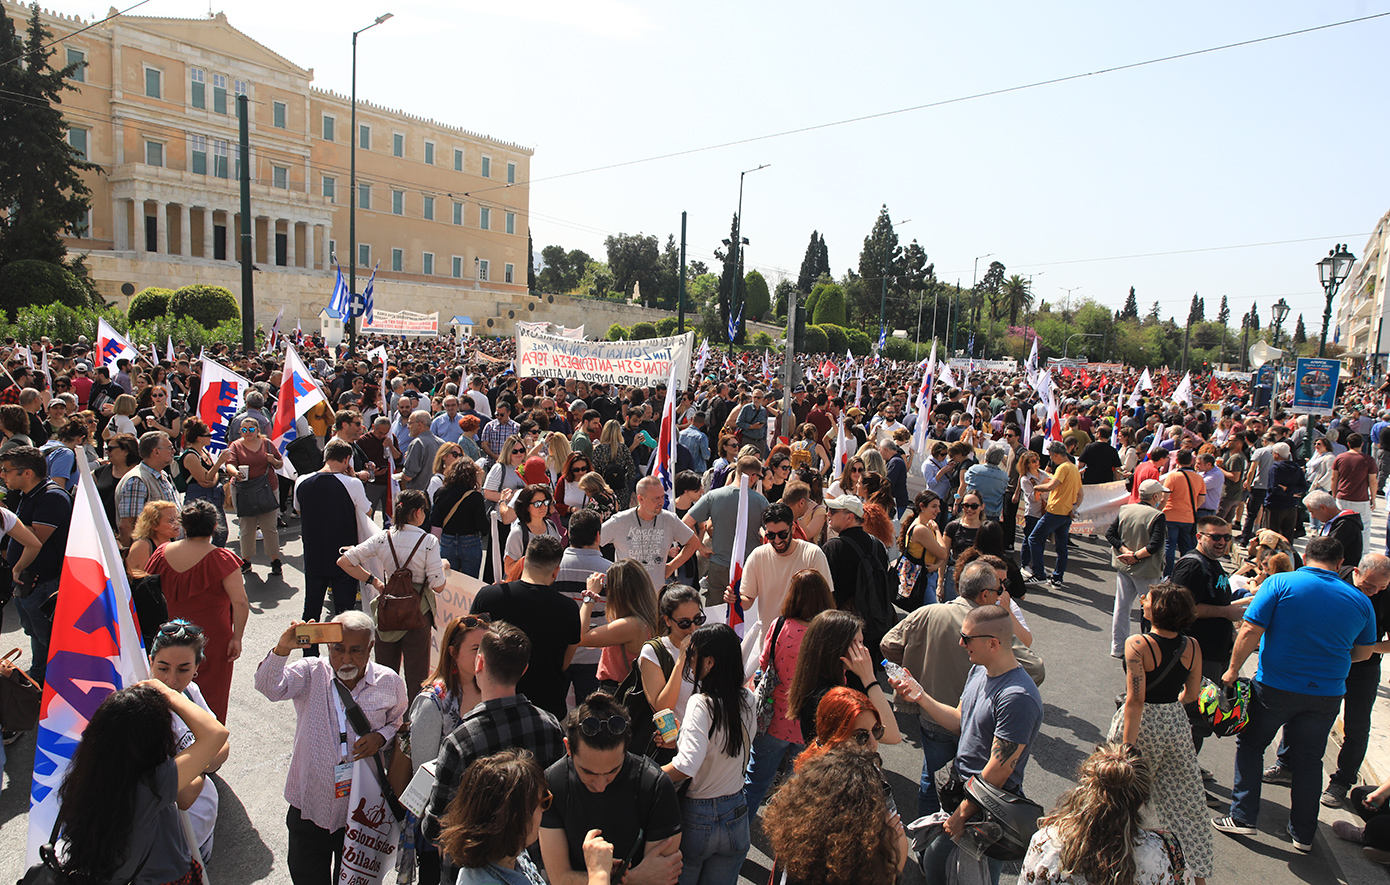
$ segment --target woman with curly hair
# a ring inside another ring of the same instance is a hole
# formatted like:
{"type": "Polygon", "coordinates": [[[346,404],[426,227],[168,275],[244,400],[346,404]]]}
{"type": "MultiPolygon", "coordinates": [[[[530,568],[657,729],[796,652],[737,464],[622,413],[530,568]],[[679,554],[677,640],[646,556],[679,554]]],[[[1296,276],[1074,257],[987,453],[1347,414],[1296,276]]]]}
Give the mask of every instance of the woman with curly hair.
{"type": "Polygon", "coordinates": [[[882,774],[874,753],[845,744],[803,763],[770,803],[763,822],[775,858],[773,880],[793,885],[891,885],[902,871],[912,850],[898,817],[889,811],[882,785],[882,774]],[[785,873],[785,881],[776,876],[778,869],[785,873]]]}
{"type": "Polygon", "coordinates": [[[1088,885],[1153,885],[1176,882],[1192,882],[1180,843],[1172,833],[1141,828],[1141,810],[1148,800],[1153,783],[1149,761],[1134,750],[1109,742],[1097,748],[1079,767],[1076,787],[1064,793],[1051,814],[1041,819],[1022,864],[1020,880],[1088,885]]]}

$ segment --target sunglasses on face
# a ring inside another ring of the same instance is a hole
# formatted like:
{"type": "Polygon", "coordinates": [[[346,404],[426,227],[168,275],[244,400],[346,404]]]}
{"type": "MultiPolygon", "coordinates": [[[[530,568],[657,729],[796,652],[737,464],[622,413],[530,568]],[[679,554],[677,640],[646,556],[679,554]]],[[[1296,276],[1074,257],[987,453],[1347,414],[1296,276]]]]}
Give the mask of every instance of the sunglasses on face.
{"type": "Polygon", "coordinates": [[[530,506],[536,508],[549,507],[551,503],[547,498],[530,502],[530,506]]]}
{"type": "Polygon", "coordinates": [[[790,538],[792,534],[790,530],[784,530],[776,532],[770,531],[766,533],[767,538],[771,540],[784,540],[790,538]]]}
{"type": "Polygon", "coordinates": [[[961,505],[962,509],[967,510],[976,510],[980,508],[981,504],[962,503],[961,505]]]}
{"type": "Polygon", "coordinates": [[[968,645],[970,641],[983,638],[988,639],[995,638],[985,634],[973,635],[967,634],[962,631],[959,635],[962,644],[968,645]]]}
{"type": "Polygon", "coordinates": [[[860,467],[851,467],[849,473],[860,473],[864,472],[864,468],[860,467]]]}
{"type": "Polygon", "coordinates": [[[258,432],[258,427],[244,427],[239,430],[244,435],[254,434],[258,432]]]}
{"type": "Polygon", "coordinates": [[[1232,533],[1226,533],[1218,534],[1214,533],[1200,533],[1201,535],[1210,539],[1213,543],[1222,544],[1230,543],[1232,539],[1232,533]]]}
{"type": "Polygon", "coordinates": [[[706,614],[702,611],[693,618],[683,618],[674,620],[675,625],[682,630],[687,630],[694,626],[703,626],[706,622],[706,614]]]}
{"type": "Polygon", "coordinates": [[[627,733],[629,726],[628,719],[620,714],[605,718],[591,716],[581,719],[579,723],[580,731],[585,735],[591,737],[599,735],[601,731],[605,731],[614,736],[620,736],[627,733]]]}
{"type": "Polygon", "coordinates": [[[881,725],[876,725],[871,729],[857,729],[852,736],[855,741],[859,746],[864,747],[868,746],[870,742],[870,736],[875,741],[881,740],[885,732],[885,727],[881,725]]]}

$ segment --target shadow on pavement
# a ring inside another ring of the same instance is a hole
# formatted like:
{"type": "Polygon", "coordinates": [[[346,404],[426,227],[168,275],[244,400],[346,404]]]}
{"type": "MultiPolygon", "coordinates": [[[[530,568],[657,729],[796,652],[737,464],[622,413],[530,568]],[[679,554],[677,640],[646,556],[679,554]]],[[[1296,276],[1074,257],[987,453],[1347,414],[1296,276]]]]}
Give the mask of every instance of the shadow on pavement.
{"type": "Polygon", "coordinates": [[[219,802],[213,853],[209,868],[209,876],[220,884],[245,885],[266,880],[275,863],[272,849],[264,843],[241,800],[221,777],[214,774],[213,778],[218,788],[219,802]]]}

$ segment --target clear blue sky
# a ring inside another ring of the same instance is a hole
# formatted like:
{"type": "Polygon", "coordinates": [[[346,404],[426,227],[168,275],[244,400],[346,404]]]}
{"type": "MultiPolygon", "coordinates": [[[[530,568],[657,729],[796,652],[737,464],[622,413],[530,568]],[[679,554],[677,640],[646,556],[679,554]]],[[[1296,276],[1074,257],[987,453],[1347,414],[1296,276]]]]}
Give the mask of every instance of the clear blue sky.
{"type": "MultiPolygon", "coordinates": [[[[1033,274],[1036,297],[1060,302],[1064,286],[1118,308],[1133,284],[1144,312],[1155,301],[1183,321],[1193,291],[1203,294],[1211,318],[1226,293],[1235,324],[1253,301],[1267,326],[1273,303],[1285,295],[1315,336],[1323,306],[1314,263],[1342,238],[1360,258],[1367,234],[1390,205],[1385,149],[1390,128],[1381,99],[1390,17],[1122,72],[606,171],[535,182],[530,196],[536,249],[553,243],[603,256],[602,240],[611,232],[678,233],[680,211],[689,211],[690,256],[707,261],[730,227],[741,170],[772,164],[745,180],[744,219],[748,263],[771,277],[796,274],[812,228],[824,232],[836,276],[853,265],[881,204],[888,203],[903,242],[918,239],[943,279],[970,284],[974,257],[991,252],[1013,272],[1033,274]],[[1287,240],[1307,242],[1206,252],[1186,251],[1287,240]],[[1159,252],[1186,252],[1159,257],[1092,260],[1159,252]]],[[[359,38],[359,97],[535,147],[535,179],[1161,57],[1390,10],[1390,0],[1133,4],[1061,2],[662,3],[613,0],[536,0],[508,3],[446,0],[346,0],[331,6],[247,0],[225,10],[232,25],[316,73],[316,85],[346,93],[350,84],[350,32],[389,10],[395,18],[359,38]]],[[[135,14],[187,17],[207,12],[194,3],[153,0],[135,14]]],[[[91,12],[61,0],[63,11],[91,12]]]]}

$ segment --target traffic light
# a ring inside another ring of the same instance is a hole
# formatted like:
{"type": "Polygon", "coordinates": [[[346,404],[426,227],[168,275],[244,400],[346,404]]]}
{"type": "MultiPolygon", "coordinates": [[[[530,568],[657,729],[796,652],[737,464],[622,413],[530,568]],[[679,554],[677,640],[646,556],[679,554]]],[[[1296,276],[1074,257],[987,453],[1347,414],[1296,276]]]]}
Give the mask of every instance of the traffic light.
{"type": "Polygon", "coordinates": [[[793,332],[793,340],[795,351],[799,353],[805,353],[806,321],[804,305],[799,301],[794,306],[794,316],[789,319],[793,332]]]}

